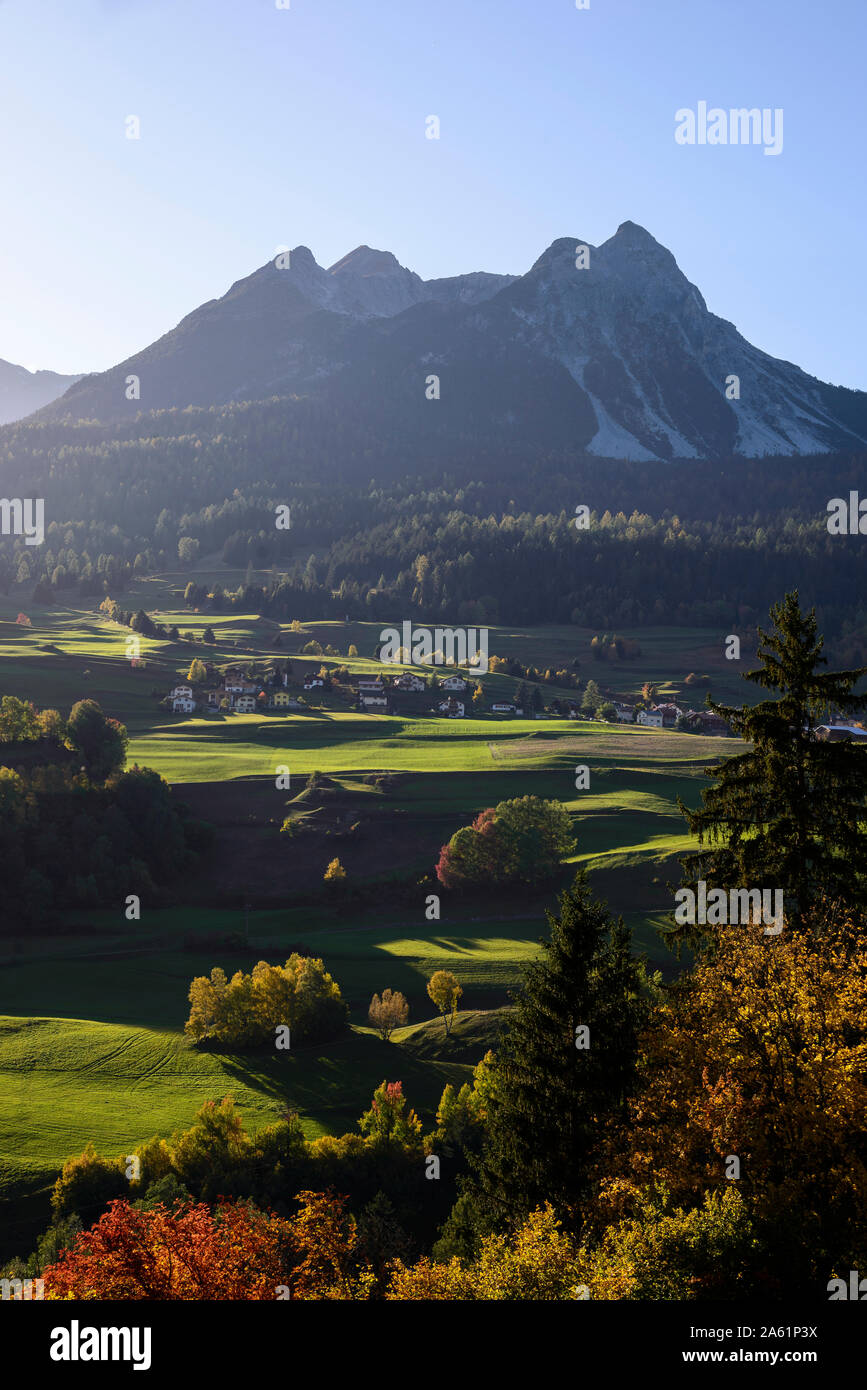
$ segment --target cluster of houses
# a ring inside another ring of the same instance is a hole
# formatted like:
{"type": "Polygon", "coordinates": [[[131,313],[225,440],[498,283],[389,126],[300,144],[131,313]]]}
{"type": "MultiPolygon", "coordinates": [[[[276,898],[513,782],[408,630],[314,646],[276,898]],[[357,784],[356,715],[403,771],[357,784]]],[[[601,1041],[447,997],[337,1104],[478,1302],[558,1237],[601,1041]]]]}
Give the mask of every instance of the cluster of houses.
{"type": "MultiPolygon", "coordinates": [[[[697,711],[681,708],[673,702],[665,702],[641,708],[624,702],[612,701],[617,722],[652,728],[674,729],[679,720],[683,720],[694,729],[709,734],[727,735],[730,731],[729,725],[722,717],[711,711],[704,709],[697,711]]],[[[586,718],[576,702],[568,702],[566,709],[567,717],[573,719],[586,718]]]]}
{"type": "MultiPolygon", "coordinates": [[[[177,685],[169,692],[167,698],[174,713],[190,714],[201,708],[208,710],[232,710],[238,713],[252,713],[262,709],[283,710],[300,710],[304,706],[284,688],[288,677],[282,676],[283,687],[266,685],[243,674],[227,674],[215,684],[208,683],[207,687],[195,687],[190,684],[177,685]]],[[[314,687],[305,678],[305,690],[314,687]]],[[[320,684],[324,683],[318,678],[310,678],[320,684]]]]}
{"type": "MultiPolygon", "coordinates": [[[[270,679],[254,678],[244,671],[219,674],[209,669],[207,683],[197,687],[189,683],[179,684],[168,692],[167,701],[174,713],[190,714],[198,710],[231,710],[238,713],[252,713],[258,710],[301,710],[305,706],[286,689],[290,676],[271,673],[270,679]]],[[[406,671],[388,683],[379,676],[358,677],[358,709],[368,712],[391,712],[398,703],[427,703],[433,694],[436,711],[451,717],[463,717],[472,684],[459,675],[451,674],[438,681],[433,692],[421,676],[406,671]]],[[[303,688],[306,692],[327,690],[331,684],[330,677],[310,672],[303,676],[303,688]]],[[[497,711],[519,713],[513,705],[502,704],[491,707],[497,711]]]]}
{"type": "Polygon", "coordinates": [[[387,683],[379,676],[358,677],[358,708],[363,711],[390,713],[399,703],[407,703],[406,697],[417,702],[423,697],[433,694],[435,711],[450,717],[463,717],[471,688],[470,683],[458,674],[451,674],[438,681],[433,693],[423,677],[407,671],[387,683]]]}
{"type": "Polygon", "coordinates": [[[675,728],[679,720],[684,720],[707,734],[727,735],[730,731],[727,721],[715,712],[704,709],[697,711],[682,708],[673,702],[667,701],[637,710],[634,706],[614,701],[618,722],[633,723],[645,727],[671,729],[675,728]]]}
{"type": "MultiPolygon", "coordinates": [[[[303,710],[306,706],[288,691],[289,673],[272,670],[258,679],[242,669],[221,674],[209,666],[207,682],[198,687],[186,682],[173,687],[166,699],[174,713],[191,714],[198,710],[230,710],[241,714],[267,710],[289,712],[303,710]]],[[[361,712],[388,713],[399,711],[429,711],[451,718],[464,718],[475,687],[473,682],[454,672],[431,684],[420,675],[408,670],[387,681],[380,675],[357,677],[357,707],[361,712]]],[[[617,722],[672,730],[681,719],[694,729],[709,734],[728,734],[730,728],[723,718],[709,710],[687,711],[669,701],[638,710],[635,705],[614,701],[617,722]]],[[[303,676],[303,691],[321,691],[331,687],[330,676],[309,672],[303,676]]],[[[524,710],[512,702],[502,700],[490,704],[489,711],[494,715],[522,717],[524,710]]],[[[564,701],[562,710],[569,719],[584,719],[578,702],[564,701]]],[[[823,736],[836,737],[832,732],[823,736]]]]}

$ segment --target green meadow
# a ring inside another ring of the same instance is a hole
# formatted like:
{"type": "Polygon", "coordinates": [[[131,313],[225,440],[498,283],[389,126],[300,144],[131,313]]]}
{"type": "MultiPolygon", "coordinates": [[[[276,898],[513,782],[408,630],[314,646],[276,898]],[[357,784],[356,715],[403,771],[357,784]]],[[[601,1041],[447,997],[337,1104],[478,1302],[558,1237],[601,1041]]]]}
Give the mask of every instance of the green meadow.
{"type": "MultiPolygon", "coordinates": [[[[420,907],[254,906],[243,918],[237,906],[160,905],[134,924],[109,907],[70,913],[64,932],[0,942],[0,1220],[4,1253],[26,1253],[47,1216],[48,1190],[64,1159],[93,1140],[99,1150],[118,1155],[148,1137],[186,1127],[203,1101],[233,1094],[252,1129],[270,1121],[285,1104],[298,1111],[309,1136],[352,1129],[379,1081],[401,1079],[412,1103],[429,1123],[446,1080],[463,1080],[495,1035],[494,1022],[540,946],[554,889],[530,901],[470,901],[445,907],[442,921],[428,921],[420,907]],[[230,973],[262,958],[277,961],[299,944],[322,956],[351,1007],[351,1031],[339,1042],[268,1057],[197,1050],[183,1036],[190,980],[219,964],[230,973]],[[424,989],[433,971],[451,969],[464,988],[464,1021],[453,1040],[445,1040],[424,989]],[[385,1045],[366,1025],[370,996],[386,987],[402,990],[411,1004],[410,1024],[385,1045]],[[246,932],[241,951],[195,944],[246,932]]],[[[596,886],[633,929],[637,949],[668,974],[677,967],[662,940],[677,857],[691,847],[676,800],[698,804],[706,766],[736,750],[731,740],[557,719],[444,718],[364,715],[332,701],[315,702],[301,715],[172,716],[158,702],[198,655],[217,663],[275,659],[321,663],[298,650],[312,636],[335,647],[352,670],[370,670],[380,624],[308,623],[300,635],[256,615],[189,615],[178,604],[184,576],[142,581],[120,601],[195,636],[173,642],[142,639],[143,668],[133,669],[127,658],[128,631],[91,610],[24,607],[33,626],[18,626],[14,603],[0,610],[0,690],[67,713],[73,702],[89,695],[130,729],[129,761],[153,768],[180,790],[273,782],[275,764],[288,763],[300,791],[309,772],[320,771],[363,813],[402,827],[410,864],[414,834],[431,825],[455,828],[498,800],[529,794],[560,800],[572,815],[578,846],[572,862],[589,870],[596,886]],[[366,777],[375,771],[398,774],[387,795],[366,777]],[[589,788],[576,790],[577,767],[589,768],[589,788]],[[206,625],[214,630],[214,645],[200,643],[206,625]]],[[[704,693],[683,684],[687,672],[710,673],[715,695],[741,700],[736,673],[721,658],[723,634],[666,628],[636,634],[644,653],[638,661],[603,667],[589,657],[590,632],[574,628],[491,631],[490,650],[547,669],[581,661],[580,675],[626,696],[648,679],[698,705],[704,693]]],[[[482,679],[489,698],[513,696],[516,680],[500,674],[482,679]]]]}

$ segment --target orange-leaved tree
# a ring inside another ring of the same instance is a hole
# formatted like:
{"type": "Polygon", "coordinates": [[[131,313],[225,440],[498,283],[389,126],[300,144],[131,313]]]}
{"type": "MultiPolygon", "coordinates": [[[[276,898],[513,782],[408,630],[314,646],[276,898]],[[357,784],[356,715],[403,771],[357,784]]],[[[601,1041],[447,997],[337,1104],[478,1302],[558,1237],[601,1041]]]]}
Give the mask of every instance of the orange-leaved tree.
{"type": "Polygon", "coordinates": [[[71,1249],[64,1251],[58,1262],[44,1270],[45,1297],[57,1299],[110,1300],[263,1300],[276,1298],[279,1286],[288,1284],[287,1271],[291,1266],[288,1222],[242,1202],[220,1204],[213,1212],[205,1203],[188,1203],[172,1213],[161,1204],[146,1212],[123,1200],[115,1200],[91,1229],[80,1233],[71,1249]]]}

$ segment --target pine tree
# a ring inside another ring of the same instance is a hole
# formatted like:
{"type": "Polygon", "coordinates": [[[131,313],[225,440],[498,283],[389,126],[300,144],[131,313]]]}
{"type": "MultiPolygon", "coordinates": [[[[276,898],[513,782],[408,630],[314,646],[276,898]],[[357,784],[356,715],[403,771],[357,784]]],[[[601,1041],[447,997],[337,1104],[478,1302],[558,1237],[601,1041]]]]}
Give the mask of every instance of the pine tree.
{"type": "Polygon", "coordinates": [[[481,1154],[470,1158],[473,1172],[464,1192],[476,1214],[477,1230],[513,1228],[537,1206],[550,1200],[558,1217],[572,1230],[580,1227],[582,1202],[588,1192],[589,1170],[606,1117],[621,1113],[633,1083],[637,1054],[637,1038],[645,1007],[641,997],[642,968],[630,954],[630,934],[620,918],[614,919],[604,904],[593,899],[582,871],[571,888],[560,895],[557,915],[548,912],[551,940],[542,942],[543,958],[530,966],[502,1045],[493,1063],[486,1121],[486,1138],[481,1154]]]}
{"type": "Polygon", "coordinates": [[[595,713],[596,709],[603,703],[602,695],[598,685],[593,679],[589,679],[582,700],[581,707],[583,712],[595,713]]]}
{"type": "MultiPolygon", "coordinates": [[[[705,770],[714,783],[702,793],[703,805],[693,812],[679,800],[680,809],[702,848],[683,861],[687,886],[703,879],[710,888],[782,888],[789,925],[798,927],[821,895],[856,908],[867,905],[867,881],[862,870],[867,860],[867,747],[844,740],[833,742],[816,738],[816,728],[835,710],[850,717],[867,708],[867,695],[855,695],[854,690],[867,668],[822,673],[824,639],[818,635],[815,609],[803,614],[796,589],[770,611],[775,630],[769,635],[760,629],[759,667],[743,677],[777,696],[750,707],[733,708],[706,701],[752,749],[705,770]]],[[[702,934],[684,927],[676,934],[692,938],[702,934]]]]}

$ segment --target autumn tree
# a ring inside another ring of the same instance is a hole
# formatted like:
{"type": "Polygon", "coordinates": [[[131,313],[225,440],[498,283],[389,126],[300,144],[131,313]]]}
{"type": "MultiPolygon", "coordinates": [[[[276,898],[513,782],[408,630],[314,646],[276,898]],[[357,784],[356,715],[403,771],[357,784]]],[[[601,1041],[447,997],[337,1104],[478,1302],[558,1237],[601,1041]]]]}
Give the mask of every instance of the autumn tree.
{"type": "Polygon", "coordinates": [[[854,687],[867,673],[867,667],[834,672],[821,670],[827,664],[814,610],[803,613],[795,590],[771,610],[773,633],[760,632],[759,667],[743,677],[773,695],[753,706],[727,707],[707,698],[708,707],[724,717],[748,746],[747,750],[705,770],[712,784],[702,791],[702,806],[694,811],[679,801],[680,809],[702,848],[683,862],[687,884],[703,879],[710,889],[768,885],[783,889],[788,920],[797,927],[821,895],[858,907],[867,906],[867,811],[867,748],[849,741],[822,741],[815,731],[833,709],[853,716],[867,708],[867,695],[855,695],[854,687]]]}
{"type": "Polygon", "coordinates": [[[364,1113],[359,1121],[360,1130],[373,1142],[385,1145],[414,1145],[420,1141],[422,1132],[421,1122],[413,1109],[407,1107],[407,1101],[400,1081],[392,1082],[383,1081],[374,1093],[369,1110],[364,1113]]]}
{"type": "Polygon", "coordinates": [[[203,684],[207,679],[207,669],[203,661],[198,658],[193,658],[186,674],[186,682],[190,684],[203,684]]]}
{"type": "Polygon", "coordinates": [[[760,927],[720,927],[713,958],[703,958],[669,989],[667,999],[657,1007],[642,1043],[642,1082],[631,1103],[627,1123],[604,1166],[606,1175],[623,1175],[642,1194],[655,1184],[664,1185],[674,1202],[688,1211],[730,1181],[738,1181],[763,1250],[753,1267],[764,1270],[768,1287],[806,1290],[838,1268],[867,1266],[867,1165],[863,1137],[867,1124],[867,950],[857,924],[833,908],[813,912],[801,932],[767,937],[760,927]],[[628,1155],[628,1172],[618,1165],[617,1152],[628,1155]]]}
{"type": "Polygon", "coordinates": [[[427,983],[427,992],[431,1000],[443,1018],[446,1035],[450,1035],[457,1011],[458,1002],[463,992],[462,988],[455,976],[450,971],[438,970],[427,983]]]}
{"type": "Polygon", "coordinates": [[[339,859],[334,857],[329,863],[326,869],[323,877],[323,881],[332,887],[337,887],[342,886],[345,882],[347,877],[346,872],[339,859]]]}
{"type": "Polygon", "coordinates": [[[673,1202],[663,1184],[642,1190],[630,1215],[606,1226],[599,1241],[585,1243],[576,1256],[576,1278],[593,1300],[650,1300],[687,1301],[758,1297],[769,1292],[756,1264],[762,1248],[748,1203],[736,1183],[707,1190],[699,1204],[683,1206],[673,1202]]]}
{"type": "Polygon", "coordinates": [[[374,993],[368,1011],[368,1018],[371,1025],[379,1031],[381,1039],[388,1041],[393,1030],[407,1022],[409,1015],[409,1005],[403,993],[386,988],[381,996],[374,993]]]}
{"type": "Polygon", "coordinates": [[[397,1260],[386,1294],[387,1300],[490,1300],[531,1301],[572,1300],[577,1296],[579,1279],[579,1251],[573,1238],[563,1230],[551,1205],[546,1203],[529,1214],[512,1235],[489,1234],[483,1238],[477,1257],[469,1265],[455,1257],[448,1261],[435,1263],[425,1256],[411,1267],[397,1260]]]}
{"type": "Polygon", "coordinates": [[[347,1012],[339,987],[325,968],[322,960],[294,953],[281,968],[260,961],[249,975],[238,970],[229,982],[222,968],[214,967],[209,977],[196,977],[191,984],[189,994],[191,1010],[183,1031],[196,1042],[210,1039],[240,1047],[255,1046],[274,1040],[278,1026],[289,1027],[292,1039],[312,1041],[335,1036],[346,1024],[347,1012]]]}
{"type": "Polygon", "coordinates": [[[487,884],[534,884],[556,873],[563,858],[574,851],[575,841],[569,814],[561,803],[533,796],[526,796],[502,802],[481,812],[470,826],[457,831],[448,844],[442,847],[437,869],[438,879],[448,888],[487,884]]]}
{"type": "Polygon", "coordinates": [[[288,1227],[288,1245],[293,1257],[293,1267],[288,1281],[293,1299],[351,1299],[358,1285],[357,1251],[358,1235],[355,1219],[346,1211],[346,1198],[331,1191],[319,1192],[305,1190],[298,1194],[300,1209],[288,1227]]]}
{"type": "Polygon", "coordinates": [[[54,1299],[134,1301],[143,1300],[263,1300],[276,1298],[278,1288],[286,1284],[289,1265],[289,1222],[257,1210],[247,1202],[221,1203],[213,1213],[205,1203],[189,1203],[172,1212],[160,1204],[146,1211],[123,1200],[115,1200],[91,1229],[81,1232],[57,1262],[44,1270],[45,1296],[54,1299]]]}

